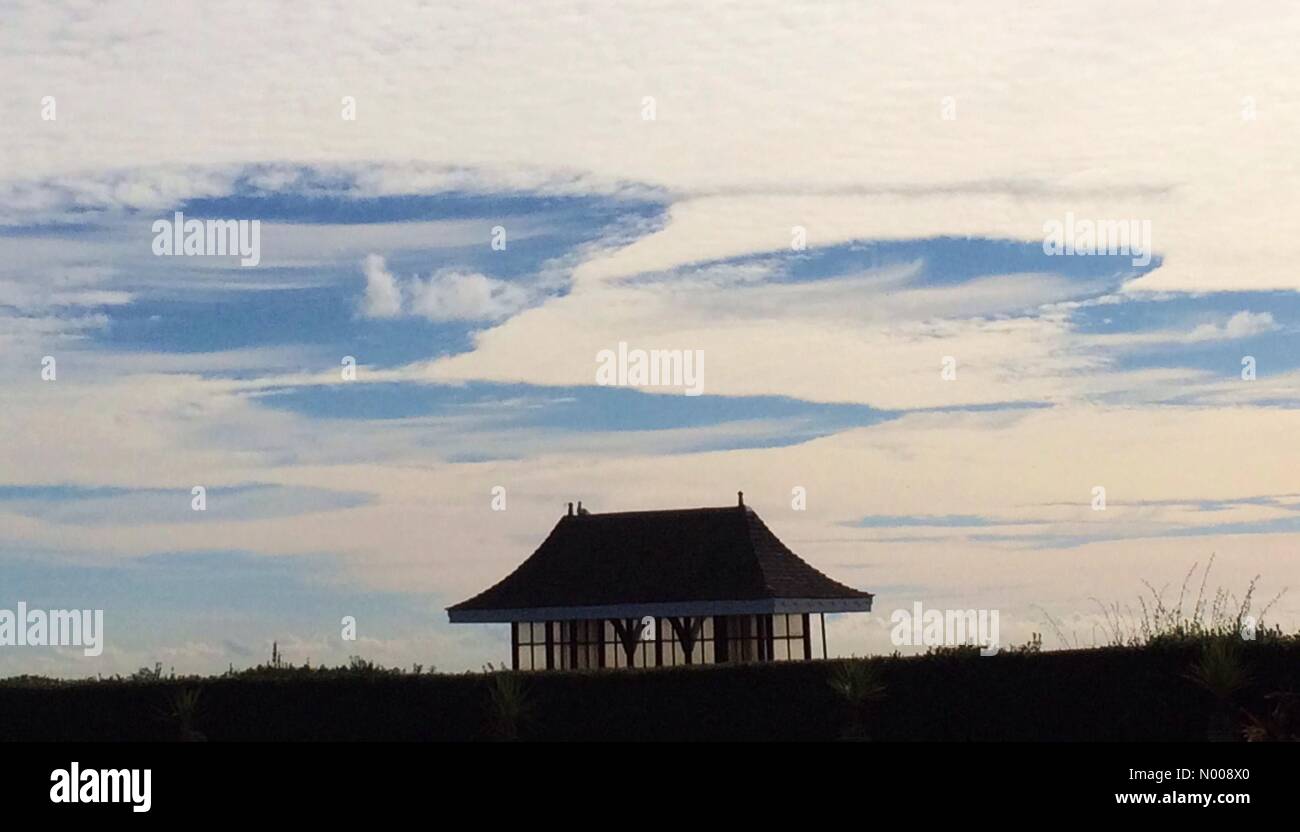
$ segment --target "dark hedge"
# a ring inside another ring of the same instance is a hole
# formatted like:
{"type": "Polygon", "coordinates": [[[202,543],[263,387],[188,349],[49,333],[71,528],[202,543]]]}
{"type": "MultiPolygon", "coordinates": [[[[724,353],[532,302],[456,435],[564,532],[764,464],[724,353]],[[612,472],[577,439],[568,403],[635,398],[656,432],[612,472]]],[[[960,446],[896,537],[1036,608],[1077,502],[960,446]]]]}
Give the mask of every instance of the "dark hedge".
{"type": "MultiPolygon", "coordinates": [[[[419,675],[380,671],[264,670],[211,678],[61,682],[19,679],[0,682],[0,740],[171,740],[180,736],[172,704],[179,690],[200,688],[202,692],[192,727],[209,740],[478,740],[492,737],[491,674],[419,675]]],[[[1213,716],[1222,712],[1212,696],[1188,678],[1202,648],[1193,644],[979,656],[969,651],[904,658],[873,658],[886,689],[883,698],[867,707],[860,732],[874,740],[1056,740],[1061,741],[1204,740],[1213,716]]],[[[519,735],[525,740],[833,740],[844,735],[849,708],[827,682],[838,661],[722,666],[633,671],[523,673],[528,715],[519,722],[519,735]]],[[[1300,691],[1300,641],[1245,644],[1239,652],[1250,682],[1235,698],[1234,712],[1264,714],[1275,700],[1267,694],[1300,691]]]]}

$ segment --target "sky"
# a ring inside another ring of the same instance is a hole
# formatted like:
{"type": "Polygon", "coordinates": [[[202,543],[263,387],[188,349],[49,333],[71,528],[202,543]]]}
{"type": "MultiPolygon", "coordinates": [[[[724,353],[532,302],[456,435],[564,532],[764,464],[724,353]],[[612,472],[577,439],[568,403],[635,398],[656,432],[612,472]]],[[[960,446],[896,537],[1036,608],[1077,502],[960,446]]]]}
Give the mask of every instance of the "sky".
{"type": "Polygon", "coordinates": [[[1206,586],[1241,597],[1256,575],[1255,609],[1290,631],[1300,628],[1300,213],[1300,7],[1288,2],[1199,3],[1170,15],[1167,2],[890,2],[408,3],[217,3],[0,2],[0,504],[0,606],[105,610],[105,649],[0,647],[0,673],[85,677],[154,665],[201,674],[265,662],[274,641],[289,662],[338,663],[355,654],[385,664],[459,671],[509,660],[506,627],[448,624],[444,609],[498,581],[538,546],[572,500],[596,512],[734,504],[737,490],[792,550],[840,582],[876,593],[875,612],[830,619],[831,654],[892,653],[890,613],[913,607],[999,610],[1004,643],[1042,633],[1045,648],[1105,643],[1109,607],[1136,617],[1148,583],[1173,603],[1188,571],[1214,561],[1206,586]],[[184,217],[259,222],[260,258],[156,255],[154,223],[184,217]],[[600,385],[597,355],[620,345],[702,355],[700,396],[677,387],[600,385]],[[1052,227],[1124,223],[1146,251],[1065,252],[1051,246],[1052,227]]]}

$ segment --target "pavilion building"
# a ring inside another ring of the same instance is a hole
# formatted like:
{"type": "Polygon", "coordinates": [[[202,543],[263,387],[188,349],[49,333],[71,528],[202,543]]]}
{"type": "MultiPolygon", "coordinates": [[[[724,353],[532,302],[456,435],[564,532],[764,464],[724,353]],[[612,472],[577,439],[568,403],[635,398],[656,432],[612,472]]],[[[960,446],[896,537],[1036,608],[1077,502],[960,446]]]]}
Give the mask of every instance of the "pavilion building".
{"type": "Polygon", "coordinates": [[[812,615],[820,616],[821,654],[826,655],[824,613],[870,612],[873,595],[834,581],[791,552],[743,501],[733,507],[609,513],[600,514],[570,507],[538,549],[506,578],[476,596],[447,609],[452,623],[509,623],[514,670],[645,667],[754,661],[804,660],[813,658],[812,615]]]}

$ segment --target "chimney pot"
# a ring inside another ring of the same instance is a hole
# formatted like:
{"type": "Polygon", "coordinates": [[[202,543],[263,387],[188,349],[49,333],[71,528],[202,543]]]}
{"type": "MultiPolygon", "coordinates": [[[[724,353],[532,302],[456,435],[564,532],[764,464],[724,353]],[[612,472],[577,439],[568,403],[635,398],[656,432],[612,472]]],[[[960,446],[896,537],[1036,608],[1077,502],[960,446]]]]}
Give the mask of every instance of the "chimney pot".
{"type": "Polygon", "coordinates": [[[744,506],[743,491],[738,491],[738,504],[741,508],[744,506]]]}
{"type": "Polygon", "coordinates": [[[574,506],[573,502],[568,502],[568,516],[572,517],[574,513],[574,506]]]}

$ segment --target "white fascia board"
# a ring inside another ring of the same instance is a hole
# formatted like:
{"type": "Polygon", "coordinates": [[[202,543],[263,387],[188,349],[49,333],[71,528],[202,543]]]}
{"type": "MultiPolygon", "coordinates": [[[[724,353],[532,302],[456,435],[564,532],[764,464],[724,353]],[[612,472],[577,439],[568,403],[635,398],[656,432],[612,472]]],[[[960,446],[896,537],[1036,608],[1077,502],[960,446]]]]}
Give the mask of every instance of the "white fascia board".
{"type": "Polygon", "coordinates": [[[453,623],[503,623],[533,621],[664,617],[796,613],[828,613],[871,612],[872,598],[846,599],[765,599],[734,601],[707,601],[631,604],[448,611],[449,621],[453,623]]]}

